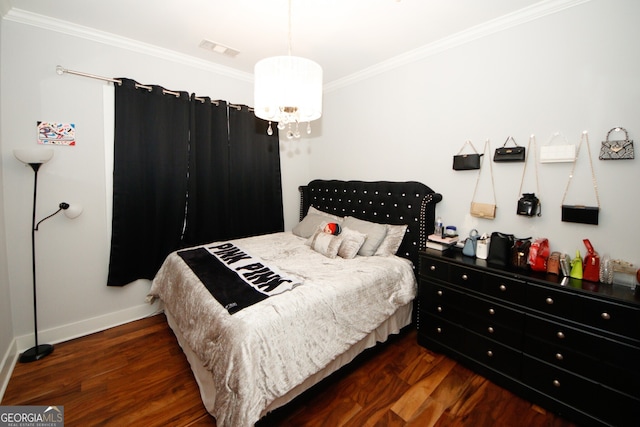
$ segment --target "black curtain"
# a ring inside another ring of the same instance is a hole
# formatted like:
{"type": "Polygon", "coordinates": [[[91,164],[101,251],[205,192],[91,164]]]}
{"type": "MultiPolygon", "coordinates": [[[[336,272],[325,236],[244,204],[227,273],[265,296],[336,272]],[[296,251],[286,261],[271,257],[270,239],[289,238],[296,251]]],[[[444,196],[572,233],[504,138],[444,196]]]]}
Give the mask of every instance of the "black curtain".
{"type": "Polygon", "coordinates": [[[243,237],[280,231],[284,229],[279,143],[277,130],[271,137],[266,132],[265,122],[257,117],[245,106],[229,106],[229,155],[230,177],[233,190],[230,198],[232,210],[229,223],[234,237],[243,237]]]}
{"type": "Polygon", "coordinates": [[[226,102],[188,96],[184,91],[178,97],[165,93],[161,87],[153,86],[151,91],[137,88],[134,81],[122,78],[123,84],[116,87],[113,209],[112,238],[108,286],[122,286],[139,278],[152,279],[167,255],[176,249],[216,241],[282,231],[284,227],[280,167],[279,137],[277,131],[271,136],[266,134],[267,123],[257,118],[248,107],[230,105],[226,102]]]}
{"type": "Polygon", "coordinates": [[[166,94],[160,86],[151,86],[151,90],[137,86],[133,80],[122,79],[122,84],[115,87],[115,119],[112,234],[109,272],[107,284],[111,286],[121,286],[140,278],[152,279],[166,256],[179,245],[183,231],[187,188],[189,125],[189,94],[180,91],[179,96],[166,94]]]}

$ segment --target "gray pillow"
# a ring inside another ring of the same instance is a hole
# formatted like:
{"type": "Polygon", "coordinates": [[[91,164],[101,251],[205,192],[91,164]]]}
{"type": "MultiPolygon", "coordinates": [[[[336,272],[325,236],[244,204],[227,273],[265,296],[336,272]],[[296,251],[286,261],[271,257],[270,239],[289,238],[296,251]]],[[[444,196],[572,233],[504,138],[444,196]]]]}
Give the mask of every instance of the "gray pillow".
{"type": "Polygon", "coordinates": [[[408,225],[393,225],[387,224],[387,234],[383,241],[375,252],[375,256],[395,255],[399,248],[405,235],[408,225]]]}
{"type": "Polygon", "coordinates": [[[339,224],[344,220],[340,217],[323,212],[311,206],[310,206],[306,215],[301,222],[296,225],[292,230],[292,233],[303,238],[308,238],[312,236],[316,230],[322,226],[326,225],[327,222],[335,222],[339,224]]]}
{"type": "Polygon", "coordinates": [[[358,219],[353,217],[346,216],[342,224],[342,228],[349,228],[361,232],[367,236],[364,243],[358,252],[358,255],[367,256],[373,256],[387,234],[387,229],[386,225],[371,222],[358,219]]]}
{"type": "Polygon", "coordinates": [[[321,230],[317,230],[313,236],[311,237],[310,246],[313,250],[329,258],[335,258],[337,254],[342,242],[342,238],[339,236],[334,236],[330,234],[326,233],[321,230]]]}
{"type": "Polygon", "coordinates": [[[351,259],[355,257],[362,246],[367,236],[364,234],[346,227],[344,227],[341,232],[340,237],[342,237],[342,242],[338,251],[338,256],[339,256],[345,259],[351,259]]]}

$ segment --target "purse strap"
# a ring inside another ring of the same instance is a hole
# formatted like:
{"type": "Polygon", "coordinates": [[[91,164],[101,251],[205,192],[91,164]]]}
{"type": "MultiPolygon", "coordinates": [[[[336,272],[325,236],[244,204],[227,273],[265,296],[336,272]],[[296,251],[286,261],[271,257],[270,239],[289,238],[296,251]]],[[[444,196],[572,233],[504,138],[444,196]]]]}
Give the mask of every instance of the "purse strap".
{"type": "MultiPolygon", "coordinates": [[[[480,179],[480,176],[483,169],[482,167],[484,160],[485,155],[481,155],[481,166],[478,172],[476,183],[472,199],[472,203],[474,201],[477,191],[480,179]]],[[[489,160],[491,179],[492,187],[494,200],[494,204],[496,204],[496,197],[494,180],[492,168],[492,162],[489,160]]],[[[483,154],[489,153],[490,146],[489,148],[490,142],[488,138],[485,142],[483,154]]]]}
{"type": "Polygon", "coordinates": [[[466,140],[457,155],[460,155],[464,150],[467,145],[469,145],[475,154],[479,154],[470,140],[466,140]]]}
{"type": "Polygon", "coordinates": [[[559,132],[554,132],[556,133],[553,133],[545,145],[551,145],[554,139],[561,137],[564,139],[565,145],[569,145],[569,143],[567,139],[564,135],[559,132]]]}
{"type": "Polygon", "coordinates": [[[586,142],[587,150],[588,153],[591,172],[594,190],[596,196],[597,204],[598,208],[600,208],[600,202],[599,195],[597,187],[597,183],[593,167],[592,159],[588,136],[588,131],[584,130],[581,136],[581,139],[576,152],[576,156],[574,160],[572,170],[569,176],[569,180],[567,184],[561,204],[564,205],[565,200],[574,174],[577,162],[583,142],[586,142]]]}
{"type": "Polygon", "coordinates": [[[528,142],[526,151],[525,155],[525,159],[522,176],[520,188],[519,193],[519,197],[522,193],[522,190],[525,177],[526,170],[529,154],[531,151],[531,143],[533,140],[533,150],[535,159],[534,160],[535,169],[536,189],[536,193],[540,194],[539,191],[538,168],[537,153],[537,148],[535,136],[534,134],[531,134],[528,142]]]}
{"type": "Polygon", "coordinates": [[[609,138],[611,133],[615,131],[615,132],[622,131],[625,133],[625,141],[628,141],[628,133],[626,129],[621,127],[617,127],[613,128],[607,133],[606,142],[609,142],[609,138]]]}
{"type": "Polygon", "coordinates": [[[512,141],[515,146],[518,147],[519,147],[515,140],[512,136],[508,136],[503,145],[503,148],[506,147],[507,143],[510,141],[512,141]]]}

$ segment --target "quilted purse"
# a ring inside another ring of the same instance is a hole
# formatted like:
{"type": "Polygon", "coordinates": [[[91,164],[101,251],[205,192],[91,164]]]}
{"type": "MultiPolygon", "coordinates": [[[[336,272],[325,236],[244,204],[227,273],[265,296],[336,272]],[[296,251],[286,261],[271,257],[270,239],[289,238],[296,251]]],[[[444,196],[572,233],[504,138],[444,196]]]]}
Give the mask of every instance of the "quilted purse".
{"type": "Polygon", "coordinates": [[[495,149],[493,161],[496,162],[524,162],[525,160],[526,149],[522,146],[519,146],[510,135],[506,140],[503,146],[495,149]],[[513,147],[507,147],[508,141],[512,141],[515,146],[513,147]]]}
{"type": "Polygon", "coordinates": [[[599,157],[600,160],[613,160],[634,159],[634,150],[633,141],[629,140],[627,130],[621,127],[617,127],[610,130],[607,134],[606,140],[602,142],[599,157]],[[621,131],[625,133],[625,140],[610,140],[610,136],[613,131],[617,132],[621,131]]]}
{"type": "MultiPolygon", "coordinates": [[[[496,202],[495,187],[493,175],[491,162],[489,162],[494,203],[485,203],[475,202],[476,195],[478,188],[482,171],[482,169],[479,170],[474,191],[472,198],[470,209],[470,214],[475,217],[487,219],[494,219],[496,212],[496,202]]],[[[487,152],[490,144],[488,139],[485,143],[484,152],[483,154],[487,152]]]]}
{"type": "Polygon", "coordinates": [[[480,169],[481,163],[481,159],[480,159],[483,154],[478,154],[475,148],[469,139],[463,145],[458,154],[453,156],[453,170],[469,170],[480,169]],[[462,154],[462,153],[468,144],[475,153],[469,154],[462,154]]]}
{"type": "Polygon", "coordinates": [[[555,132],[550,138],[546,145],[541,146],[540,151],[540,163],[550,163],[573,162],[576,156],[576,146],[573,144],[569,144],[566,138],[558,132],[555,132]],[[551,145],[554,139],[561,136],[564,138],[564,144],[551,145]]]}

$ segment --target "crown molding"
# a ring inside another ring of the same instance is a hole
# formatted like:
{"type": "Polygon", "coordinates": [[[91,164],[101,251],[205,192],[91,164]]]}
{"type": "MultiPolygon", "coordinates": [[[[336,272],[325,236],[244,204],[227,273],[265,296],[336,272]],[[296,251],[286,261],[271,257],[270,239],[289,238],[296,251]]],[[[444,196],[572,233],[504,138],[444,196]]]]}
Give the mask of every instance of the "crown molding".
{"type": "Polygon", "coordinates": [[[101,31],[88,27],[70,23],[62,20],[13,8],[7,12],[3,19],[14,22],[28,25],[112,46],[190,66],[212,72],[239,80],[253,83],[253,74],[240,71],[230,67],[223,66],[204,60],[153,45],[101,31]]]}
{"type": "Polygon", "coordinates": [[[365,69],[324,85],[324,93],[339,89],[399,67],[427,58],[456,47],[511,28],[561,11],[590,1],[592,0],[545,0],[515,12],[511,13],[460,32],[392,58],[365,69]]]}

